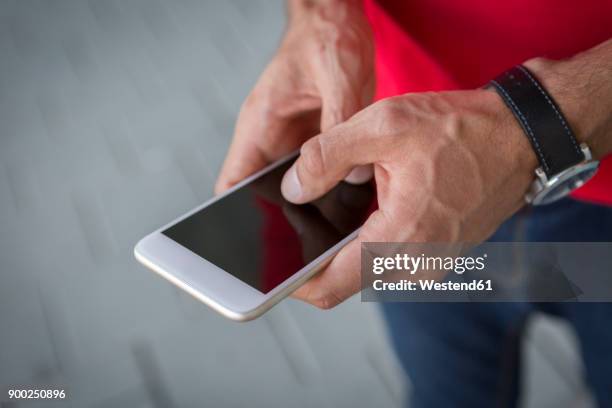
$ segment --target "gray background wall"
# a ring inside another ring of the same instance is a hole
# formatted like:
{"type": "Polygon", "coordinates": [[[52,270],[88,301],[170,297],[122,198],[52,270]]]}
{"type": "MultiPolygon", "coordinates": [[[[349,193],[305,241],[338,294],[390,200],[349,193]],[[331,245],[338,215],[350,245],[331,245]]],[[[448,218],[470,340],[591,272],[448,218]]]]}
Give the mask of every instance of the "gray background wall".
{"type": "MultiPolygon", "coordinates": [[[[244,325],[227,321],[135,263],[131,248],[141,236],[211,196],[213,182],[228,145],[238,107],[278,43],[285,22],[282,0],[193,1],[129,0],[0,0],[0,390],[12,385],[57,385],[66,388],[71,400],[57,403],[1,403],[2,407],[38,406],[105,407],[341,407],[400,406],[407,384],[389,347],[377,308],[354,299],[327,313],[294,301],[286,301],[259,320],[244,325]]],[[[529,362],[527,406],[562,406],[588,400],[580,376],[581,368],[571,334],[557,323],[546,321],[533,327],[524,358],[529,362]]]]}

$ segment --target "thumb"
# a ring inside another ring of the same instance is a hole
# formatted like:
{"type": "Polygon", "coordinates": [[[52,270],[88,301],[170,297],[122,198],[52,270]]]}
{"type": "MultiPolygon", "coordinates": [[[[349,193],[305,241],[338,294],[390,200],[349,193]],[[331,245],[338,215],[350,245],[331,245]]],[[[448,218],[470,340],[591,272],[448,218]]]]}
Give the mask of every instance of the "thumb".
{"type": "Polygon", "coordinates": [[[377,143],[374,138],[370,138],[363,130],[355,132],[350,131],[355,126],[342,125],[308,140],[302,147],[298,159],[284,175],[281,185],[281,190],[284,197],[289,201],[296,204],[306,203],[322,196],[348,175],[354,167],[373,163],[377,155],[377,143]]]}

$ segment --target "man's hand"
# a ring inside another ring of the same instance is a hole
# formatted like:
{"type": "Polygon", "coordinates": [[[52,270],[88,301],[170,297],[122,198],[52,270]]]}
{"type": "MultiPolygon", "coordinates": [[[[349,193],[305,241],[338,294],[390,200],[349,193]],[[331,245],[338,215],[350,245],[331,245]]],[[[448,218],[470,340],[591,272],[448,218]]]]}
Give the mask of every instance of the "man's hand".
{"type": "MultiPolygon", "coordinates": [[[[282,194],[292,203],[304,203],[320,197],[356,166],[374,164],[379,208],[364,224],[357,239],[345,247],[324,270],[296,291],[293,296],[323,308],[332,307],[360,290],[360,242],[418,242],[478,243],[490,236],[498,226],[524,204],[524,195],[533,180],[537,161],[531,146],[513,116],[497,94],[489,89],[457,92],[410,94],[381,101],[367,108],[346,122],[309,140],[302,148],[300,157],[283,177],[282,194]]],[[[525,64],[540,80],[557,101],[580,141],[589,144],[596,160],[612,153],[612,39],[566,61],[531,60],[525,64]]]]}
{"type": "Polygon", "coordinates": [[[323,308],[332,307],[360,290],[360,242],[481,242],[493,233],[500,223],[523,205],[523,197],[532,180],[537,161],[527,139],[510,112],[496,93],[488,89],[459,92],[411,94],[383,100],[365,109],[346,122],[311,139],[303,145],[300,157],[284,176],[281,189],[285,198],[294,203],[304,203],[318,198],[346,176],[352,167],[373,164],[377,187],[379,209],[366,221],[357,239],[344,248],[332,261],[327,268],[296,291],[293,296],[323,308]]]}
{"type": "MultiPolygon", "coordinates": [[[[360,0],[291,0],[288,31],[278,51],[243,104],[236,126],[234,138],[215,188],[217,194],[268,164],[296,149],[310,137],[341,123],[370,103],[374,91],[373,57],[373,44],[370,29],[363,12],[360,0]]],[[[371,167],[356,169],[347,180],[358,183],[371,178],[371,167]]]]}

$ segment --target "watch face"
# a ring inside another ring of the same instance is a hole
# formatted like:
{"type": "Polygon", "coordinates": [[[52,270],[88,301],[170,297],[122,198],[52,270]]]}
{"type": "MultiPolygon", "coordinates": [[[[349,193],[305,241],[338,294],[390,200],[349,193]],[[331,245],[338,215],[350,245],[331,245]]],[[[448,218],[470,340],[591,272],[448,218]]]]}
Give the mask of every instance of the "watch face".
{"type": "Polygon", "coordinates": [[[532,203],[538,205],[548,204],[558,200],[568,195],[573,191],[582,186],[590,179],[592,178],[597,171],[599,165],[599,161],[591,161],[574,166],[553,177],[545,184],[543,189],[534,196],[532,203]]]}

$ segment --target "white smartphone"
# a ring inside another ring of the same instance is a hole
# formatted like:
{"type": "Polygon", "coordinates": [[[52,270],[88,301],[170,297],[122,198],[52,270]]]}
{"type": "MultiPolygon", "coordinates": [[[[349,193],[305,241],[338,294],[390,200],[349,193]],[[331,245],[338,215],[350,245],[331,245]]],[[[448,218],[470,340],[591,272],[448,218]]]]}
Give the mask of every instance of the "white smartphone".
{"type": "Polygon", "coordinates": [[[259,316],[296,289],[318,271],[345,245],[353,239],[374,205],[374,189],[371,183],[357,186],[342,182],[322,198],[306,205],[294,205],[283,199],[280,190],[280,183],[285,172],[295,160],[297,152],[259,171],[223,193],[143,238],[136,246],[134,252],[140,262],[228,318],[239,321],[250,320],[259,316]]]}

